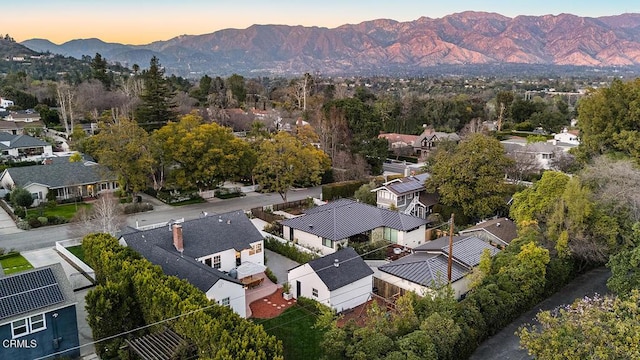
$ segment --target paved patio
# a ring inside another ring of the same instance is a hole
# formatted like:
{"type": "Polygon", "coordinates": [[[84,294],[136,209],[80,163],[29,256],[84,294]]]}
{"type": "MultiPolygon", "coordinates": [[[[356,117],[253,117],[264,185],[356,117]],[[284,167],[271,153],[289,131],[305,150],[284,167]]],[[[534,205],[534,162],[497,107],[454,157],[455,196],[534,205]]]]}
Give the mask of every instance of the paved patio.
{"type": "Polygon", "coordinates": [[[247,319],[252,316],[252,312],[250,306],[251,303],[257,301],[270,295],[276,292],[281,286],[275,284],[263,273],[255,276],[256,277],[263,277],[264,279],[261,285],[252,289],[245,290],[246,312],[247,319]]]}

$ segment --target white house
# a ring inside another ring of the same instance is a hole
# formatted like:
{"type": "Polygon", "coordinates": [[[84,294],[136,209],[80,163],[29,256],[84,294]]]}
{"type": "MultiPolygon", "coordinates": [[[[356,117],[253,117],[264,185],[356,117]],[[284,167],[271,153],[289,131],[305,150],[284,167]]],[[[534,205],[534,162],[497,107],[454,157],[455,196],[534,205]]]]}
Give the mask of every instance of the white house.
{"type": "MultiPolygon", "coordinates": [[[[375,277],[383,281],[406,291],[412,291],[422,296],[433,294],[436,289],[448,284],[448,277],[449,237],[447,236],[426,243],[414,249],[412,254],[378,267],[375,277]]],[[[492,256],[501,250],[474,236],[455,236],[453,241],[451,276],[451,285],[456,298],[459,299],[469,291],[469,280],[467,276],[480,262],[480,258],[484,250],[488,249],[492,256]]]]}
{"type": "Polygon", "coordinates": [[[11,100],[4,98],[0,97],[0,108],[8,108],[14,106],[14,102],[11,100]]]}
{"type": "Polygon", "coordinates": [[[313,299],[334,309],[339,312],[354,308],[364,303],[370,299],[372,290],[372,276],[373,272],[360,256],[351,248],[347,247],[334,253],[288,270],[288,281],[291,286],[291,292],[295,298],[304,297],[313,299]]]}
{"type": "Polygon", "coordinates": [[[14,167],[5,169],[0,175],[0,186],[6,190],[10,190],[17,186],[27,189],[33,195],[35,205],[46,201],[48,192],[53,192],[56,200],[72,199],[78,197],[93,197],[104,192],[112,192],[118,189],[117,176],[104,167],[94,162],[86,160],[75,162],[70,162],[68,157],[55,157],[46,160],[44,165],[35,165],[23,167],[14,167]]]}
{"type": "Polygon", "coordinates": [[[437,204],[439,200],[438,194],[430,194],[426,192],[424,183],[429,176],[426,172],[422,174],[414,175],[396,179],[386,182],[380,187],[370,190],[376,193],[377,207],[387,209],[394,208],[403,213],[425,219],[432,211],[433,206],[437,204]]]}
{"type": "Polygon", "coordinates": [[[51,144],[36,138],[26,135],[16,135],[4,132],[0,132],[0,152],[3,157],[9,157],[15,160],[41,160],[44,158],[52,156],[53,152],[51,144]]]}
{"type": "Polygon", "coordinates": [[[554,159],[561,153],[567,151],[567,149],[549,142],[543,142],[527,143],[526,139],[509,139],[501,141],[501,142],[508,156],[516,158],[525,159],[529,158],[537,164],[538,168],[547,170],[552,168],[554,159]]]}
{"type": "Polygon", "coordinates": [[[566,128],[564,128],[561,133],[555,134],[554,133],[554,138],[557,142],[574,145],[580,145],[579,132],[579,130],[569,130],[566,128]]]}
{"type": "Polygon", "coordinates": [[[246,317],[246,291],[245,280],[265,271],[264,263],[263,236],[241,210],[217,215],[210,215],[176,224],[170,223],[165,226],[147,230],[127,229],[120,238],[120,243],[135,250],[151,262],[161,266],[166,275],[174,275],[186,280],[204,292],[208,298],[230,307],[242,317],[246,317]]]}
{"type": "Polygon", "coordinates": [[[347,199],[340,199],[320,206],[308,209],[304,215],[282,221],[284,238],[305,247],[317,250],[323,254],[331,254],[342,248],[348,246],[349,242],[378,241],[384,240],[390,243],[412,248],[424,243],[427,220],[347,199]]]}

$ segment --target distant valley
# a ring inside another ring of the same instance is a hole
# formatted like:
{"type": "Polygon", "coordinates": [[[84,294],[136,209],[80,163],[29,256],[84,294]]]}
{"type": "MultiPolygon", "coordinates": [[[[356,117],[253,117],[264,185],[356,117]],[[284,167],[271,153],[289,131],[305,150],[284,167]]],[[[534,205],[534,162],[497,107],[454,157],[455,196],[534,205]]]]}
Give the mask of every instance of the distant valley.
{"type": "Polygon", "coordinates": [[[200,76],[205,73],[226,76],[233,73],[248,75],[293,75],[317,72],[329,75],[345,74],[382,75],[425,73],[436,68],[455,66],[496,66],[515,65],[607,67],[640,67],[640,13],[595,18],[581,17],[569,14],[538,16],[519,16],[512,18],[493,13],[477,12],[463,12],[436,19],[424,17],[408,22],[381,19],[332,28],[274,25],[254,25],[246,29],[227,29],[201,35],[182,35],[166,41],[158,41],[144,45],[129,45],[104,42],[98,39],[74,40],[58,45],[44,39],[27,40],[21,43],[34,51],[47,52],[80,58],[84,55],[93,56],[98,52],[108,60],[130,67],[135,63],[146,68],[151,57],[156,55],[169,74],[185,76],[200,76]]]}

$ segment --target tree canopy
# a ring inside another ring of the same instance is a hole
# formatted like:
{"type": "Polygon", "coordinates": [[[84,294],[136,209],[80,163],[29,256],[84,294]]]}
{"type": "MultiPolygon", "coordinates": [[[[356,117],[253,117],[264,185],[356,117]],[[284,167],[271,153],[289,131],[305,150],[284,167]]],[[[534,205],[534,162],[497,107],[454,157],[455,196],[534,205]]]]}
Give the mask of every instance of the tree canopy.
{"type": "Polygon", "coordinates": [[[175,120],[176,116],[174,109],[175,105],[172,99],[174,95],[169,85],[168,81],[164,76],[164,71],[159,62],[158,58],[154,56],[150,62],[150,66],[148,70],[143,71],[142,76],[144,83],[144,88],[140,96],[141,101],[135,111],[135,118],[137,122],[146,128],[157,128],[165,124],[170,121],[175,120]]]}
{"type": "Polygon", "coordinates": [[[504,154],[503,146],[496,140],[481,134],[475,134],[463,141],[455,147],[452,153],[442,150],[436,152],[433,163],[429,170],[431,174],[425,184],[427,191],[439,193],[441,200],[444,204],[462,209],[464,214],[475,219],[482,219],[496,213],[498,209],[505,206],[508,193],[508,188],[504,181],[505,173],[513,161],[504,154]]]}

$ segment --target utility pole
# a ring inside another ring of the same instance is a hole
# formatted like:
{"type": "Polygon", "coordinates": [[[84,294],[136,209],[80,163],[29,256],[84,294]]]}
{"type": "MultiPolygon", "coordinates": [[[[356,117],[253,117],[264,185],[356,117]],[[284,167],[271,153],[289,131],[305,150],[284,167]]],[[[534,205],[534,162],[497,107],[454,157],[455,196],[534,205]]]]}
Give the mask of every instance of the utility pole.
{"type": "Polygon", "coordinates": [[[454,219],[454,213],[452,213],[451,216],[450,220],[449,239],[448,262],[448,283],[451,284],[452,278],[452,261],[453,241],[454,219]]]}

